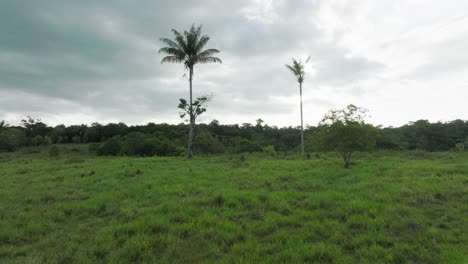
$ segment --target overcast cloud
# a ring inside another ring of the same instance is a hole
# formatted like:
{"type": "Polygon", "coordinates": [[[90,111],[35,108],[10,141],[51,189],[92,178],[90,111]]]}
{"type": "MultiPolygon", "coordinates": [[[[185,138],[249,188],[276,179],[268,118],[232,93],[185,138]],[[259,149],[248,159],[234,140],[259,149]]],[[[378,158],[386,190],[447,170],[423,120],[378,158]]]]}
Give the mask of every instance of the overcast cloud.
{"type": "Polygon", "coordinates": [[[177,104],[180,97],[188,98],[188,81],[181,64],[159,64],[162,56],[156,52],[161,46],[160,37],[172,37],[170,29],[185,30],[193,23],[203,24],[203,31],[212,38],[206,47],[219,49],[223,64],[195,66],[194,95],[214,94],[213,101],[200,121],[206,122],[217,119],[222,123],[252,123],[259,117],[271,125],[286,126],[299,124],[298,87],[292,75],[283,67],[294,57],[311,58],[304,86],[304,118],[306,124],[315,125],[330,108],[339,107],[352,103],[370,110],[372,123],[397,126],[419,119],[442,121],[468,118],[468,1],[390,0],[324,0],[294,1],[256,0],[220,1],[212,0],[190,1],[125,0],[99,1],[32,0],[28,1],[6,0],[0,2],[0,119],[16,125],[27,114],[51,124],[67,124],[121,122],[136,124],[151,122],[179,123],[177,104]]]}

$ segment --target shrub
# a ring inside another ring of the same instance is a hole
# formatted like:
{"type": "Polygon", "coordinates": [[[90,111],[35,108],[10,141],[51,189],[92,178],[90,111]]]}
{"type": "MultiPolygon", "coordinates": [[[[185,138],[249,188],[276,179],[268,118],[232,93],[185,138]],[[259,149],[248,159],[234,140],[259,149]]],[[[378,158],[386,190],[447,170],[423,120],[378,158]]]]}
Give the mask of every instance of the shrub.
{"type": "Polygon", "coordinates": [[[276,154],[275,147],[273,145],[269,145],[265,147],[263,147],[263,152],[273,156],[277,155],[276,154]]]}
{"type": "Polygon", "coordinates": [[[176,151],[177,155],[175,156],[186,156],[187,154],[187,150],[186,148],[181,146],[177,146],[176,149],[176,151]]]}
{"type": "Polygon", "coordinates": [[[101,145],[102,144],[96,143],[91,143],[93,144],[89,144],[88,149],[89,152],[94,153],[98,153],[99,149],[101,145]]]}
{"type": "Polygon", "coordinates": [[[225,153],[225,148],[223,144],[214,136],[210,134],[205,132],[197,136],[195,144],[195,151],[200,153],[213,154],[225,153]]]}
{"type": "Polygon", "coordinates": [[[77,144],[81,143],[81,139],[80,136],[73,136],[72,138],[72,142],[76,144],[77,144]]]}
{"type": "Polygon", "coordinates": [[[460,152],[464,151],[465,147],[465,144],[463,143],[458,143],[455,145],[455,149],[460,152]]]}
{"type": "Polygon", "coordinates": [[[54,145],[50,147],[49,152],[49,157],[50,157],[54,158],[59,156],[60,152],[58,146],[54,145]]]}
{"type": "Polygon", "coordinates": [[[29,145],[33,146],[37,146],[48,145],[52,144],[52,142],[51,138],[47,136],[43,137],[44,136],[37,135],[29,140],[29,145]]]}
{"type": "Polygon", "coordinates": [[[243,138],[241,138],[238,143],[237,150],[239,153],[248,152],[260,152],[262,151],[262,147],[257,143],[243,138]]]}
{"type": "Polygon", "coordinates": [[[98,155],[112,155],[116,156],[120,154],[121,153],[122,145],[120,137],[112,137],[104,142],[99,148],[98,153],[98,155]]]}
{"type": "Polygon", "coordinates": [[[131,156],[139,155],[144,156],[153,156],[155,151],[153,146],[149,143],[146,135],[142,133],[138,132],[132,132],[125,137],[125,141],[123,142],[122,151],[123,154],[131,156]]]}
{"type": "Polygon", "coordinates": [[[6,129],[1,132],[0,135],[0,152],[3,151],[9,151],[9,152],[17,150],[17,149],[26,145],[27,140],[25,132],[23,130],[14,128],[9,128],[11,129],[6,129]]]}
{"type": "Polygon", "coordinates": [[[152,144],[154,144],[155,148],[155,154],[161,156],[179,156],[181,152],[179,152],[176,144],[172,141],[166,138],[157,138],[151,140],[152,144]]]}

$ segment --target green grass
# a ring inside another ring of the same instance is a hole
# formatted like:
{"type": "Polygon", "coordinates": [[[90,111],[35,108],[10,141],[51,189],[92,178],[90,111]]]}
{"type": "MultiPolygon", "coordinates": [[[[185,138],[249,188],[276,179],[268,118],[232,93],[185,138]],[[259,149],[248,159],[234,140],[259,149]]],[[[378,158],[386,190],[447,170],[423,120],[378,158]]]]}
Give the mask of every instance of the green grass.
{"type": "Polygon", "coordinates": [[[68,147],[70,151],[56,159],[45,158],[48,151],[0,154],[0,263],[147,263],[151,262],[164,263],[250,263],[269,262],[292,263],[310,262],[327,263],[468,263],[468,154],[411,152],[403,153],[375,153],[371,155],[360,155],[351,169],[343,169],[341,160],[333,155],[324,155],[307,160],[291,157],[264,157],[247,155],[244,162],[237,156],[196,157],[193,161],[180,158],[160,158],[96,157],[84,155],[79,147],[68,147]]]}

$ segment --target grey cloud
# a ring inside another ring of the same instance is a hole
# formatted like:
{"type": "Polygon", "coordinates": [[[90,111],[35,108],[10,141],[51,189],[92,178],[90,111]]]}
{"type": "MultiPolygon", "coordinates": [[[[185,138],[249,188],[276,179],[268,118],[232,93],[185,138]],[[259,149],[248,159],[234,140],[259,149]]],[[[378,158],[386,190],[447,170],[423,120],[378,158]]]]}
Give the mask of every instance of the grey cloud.
{"type": "MultiPolygon", "coordinates": [[[[323,31],[312,21],[322,1],[276,1],[271,10],[261,14],[271,17],[265,21],[248,17],[245,10],[252,5],[252,1],[164,1],[71,1],[1,1],[0,6],[0,91],[4,96],[0,110],[0,120],[8,113],[28,113],[35,115],[57,114],[57,109],[66,113],[80,111],[80,107],[91,113],[95,113],[96,118],[124,120],[131,123],[153,120],[157,122],[173,121],[178,111],[176,107],[178,99],[188,95],[187,79],[182,77],[184,70],[182,65],[160,65],[161,56],[156,52],[161,46],[159,37],[171,37],[170,28],[184,30],[193,23],[204,24],[204,32],[212,37],[208,45],[221,50],[222,65],[196,65],[194,86],[196,95],[212,93],[216,95],[210,106],[210,111],[221,113],[229,121],[229,112],[244,116],[250,121],[252,115],[275,114],[293,111],[296,102],[281,104],[273,98],[290,96],[297,94],[297,85],[284,66],[291,58],[310,54],[313,66],[317,71],[317,75],[306,80],[315,86],[328,85],[352,90],[361,79],[371,78],[384,69],[385,65],[362,56],[349,57],[350,52],[336,43],[324,41],[323,31]],[[20,98],[19,94],[32,97],[41,102],[33,107],[20,98]]],[[[325,100],[318,99],[310,103],[326,106],[331,105],[325,100]]]]}

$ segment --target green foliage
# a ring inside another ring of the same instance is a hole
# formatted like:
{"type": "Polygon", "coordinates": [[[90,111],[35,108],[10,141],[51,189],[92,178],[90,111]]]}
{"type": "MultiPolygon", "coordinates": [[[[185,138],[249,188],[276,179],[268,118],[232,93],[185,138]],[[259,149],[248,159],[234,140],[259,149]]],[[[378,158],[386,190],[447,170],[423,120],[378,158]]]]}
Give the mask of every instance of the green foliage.
{"type": "Polygon", "coordinates": [[[262,151],[265,153],[269,154],[273,156],[276,155],[276,151],[274,146],[273,145],[269,145],[267,146],[262,148],[262,151]]]}
{"type": "Polygon", "coordinates": [[[153,138],[152,140],[151,138],[151,143],[155,148],[155,154],[159,156],[178,156],[180,155],[180,151],[175,143],[175,142],[169,140],[165,138],[153,138]]]}
{"type": "Polygon", "coordinates": [[[463,143],[458,143],[455,145],[455,149],[460,152],[465,150],[465,144],[463,143]]]}
{"type": "Polygon", "coordinates": [[[44,136],[51,132],[51,128],[49,127],[39,119],[37,119],[33,118],[29,116],[25,119],[21,120],[21,124],[24,128],[27,136],[29,137],[44,136]]]}
{"type": "Polygon", "coordinates": [[[180,98],[178,107],[181,111],[180,114],[180,118],[187,120],[185,121],[190,121],[190,117],[192,113],[192,116],[193,120],[196,120],[198,116],[199,116],[205,112],[206,112],[206,104],[211,100],[211,96],[200,96],[193,102],[192,103],[192,107],[190,107],[190,104],[186,101],[188,100],[180,98]]]}
{"type": "Polygon", "coordinates": [[[113,137],[107,140],[100,146],[98,151],[98,155],[115,155],[113,156],[119,155],[121,154],[122,146],[121,138],[117,136],[115,137],[113,137]]]}
{"type": "MultiPolygon", "coordinates": [[[[80,152],[67,152],[61,147],[61,159],[46,159],[40,154],[5,153],[0,155],[0,210],[0,263],[7,263],[466,263],[468,245],[466,213],[468,198],[465,193],[468,170],[468,152],[425,153],[416,157],[410,152],[376,152],[371,155],[356,153],[360,165],[351,170],[336,168],[342,162],[336,155],[328,154],[307,161],[298,156],[286,159],[242,154],[231,160],[224,156],[197,157],[191,160],[179,158],[153,157],[149,158],[80,156],[80,152]],[[248,157],[242,162],[238,161],[242,155],[248,157]]],[[[70,149],[84,145],[65,146],[70,149]]]]}
{"type": "Polygon", "coordinates": [[[195,146],[195,150],[200,153],[211,154],[217,154],[224,153],[225,151],[225,147],[217,138],[207,131],[200,131],[200,129],[198,134],[197,134],[195,146]]]}
{"type": "Polygon", "coordinates": [[[60,155],[60,151],[57,145],[52,145],[49,149],[49,157],[54,158],[58,157],[60,155]]]}
{"type": "Polygon", "coordinates": [[[159,49],[159,53],[164,53],[168,55],[161,60],[161,64],[168,62],[173,63],[183,63],[188,68],[193,68],[194,65],[200,63],[219,63],[223,62],[219,58],[212,56],[220,52],[216,49],[209,49],[203,50],[210,38],[206,35],[202,35],[202,26],[196,27],[193,24],[189,31],[184,31],[183,35],[173,28],[174,40],[163,38],[159,40],[168,46],[159,49]]]}
{"type": "Polygon", "coordinates": [[[377,135],[376,142],[376,146],[378,149],[397,150],[403,149],[404,147],[399,136],[396,133],[389,129],[381,129],[383,130],[379,130],[377,135]]]}
{"type": "Polygon", "coordinates": [[[25,146],[27,143],[27,138],[25,133],[23,130],[16,128],[9,128],[7,129],[2,129],[0,132],[0,152],[5,151],[14,151],[21,147],[25,146]]]}
{"type": "MultiPolygon", "coordinates": [[[[9,151],[28,146],[45,146],[53,144],[70,144],[74,142],[101,143],[112,137],[119,136],[123,139],[127,135],[133,132],[139,132],[166,145],[170,148],[179,148],[185,145],[187,140],[187,124],[179,124],[175,125],[150,123],[145,125],[127,126],[123,123],[102,125],[95,123],[90,126],[85,125],[69,126],[59,125],[55,127],[28,125],[29,128],[19,127],[12,127],[5,124],[0,130],[0,151],[9,151]]],[[[271,145],[279,152],[298,152],[300,144],[300,127],[281,127],[270,126],[258,119],[256,125],[245,123],[241,125],[223,125],[217,121],[206,124],[198,124],[196,134],[200,144],[195,142],[197,154],[210,153],[217,153],[221,151],[230,153],[237,152],[239,138],[244,138],[259,145],[263,148],[271,145]],[[209,138],[203,134],[210,134],[209,138]]],[[[377,128],[376,149],[381,150],[410,150],[447,151],[456,149],[456,144],[465,143],[465,149],[468,149],[468,121],[456,120],[444,123],[430,123],[424,120],[420,120],[398,128],[377,128]]],[[[310,138],[319,128],[307,126],[304,132],[307,140],[305,144],[307,151],[316,151],[317,147],[310,138]]],[[[179,149],[179,151],[169,151],[174,155],[188,151],[179,149]]],[[[161,150],[156,155],[161,156],[161,150]]]]}
{"type": "Polygon", "coordinates": [[[101,145],[102,144],[96,143],[93,143],[89,144],[88,148],[88,152],[94,153],[98,153],[99,149],[101,145]]]}
{"type": "Polygon", "coordinates": [[[10,125],[8,124],[3,120],[0,122],[0,132],[2,132],[2,131],[7,129],[10,125]]]}
{"type": "Polygon", "coordinates": [[[302,83],[304,81],[305,73],[305,64],[309,61],[310,57],[305,61],[307,62],[303,63],[301,60],[297,61],[296,59],[292,58],[293,64],[291,65],[285,65],[288,70],[295,76],[298,83],[302,83]]]}
{"type": "Polygon", "coordinates": [[[81,141],[81,137],[77,135],[72,137],[72,142],[76,144],[83,143],[81,141]]]}
{"type": "Polygon", "coordinates": [[[256,152],[260,152],[262,151],[262,147],[258,144],[259,143],[253,142],[247,139],[242,138],[238,140],[237,151],[238,153],[249,152],[249,153],[256,152]]]}
{"type": "Polygon", "coordinates": [[[364,120],[366,111],[353,105],[349,105],[347,108],[340,110],[332,110],[326,115],[322,121],[318,131],[312,137],[313,144],[318,150],[327,151],[337,151],[342,155],[344,162],[344,167],[347,168],[350,166],[351,159],[353,152],[360,151],[368,151],[373,150],[376,144],[377,129],[371,125],[365,123],[364,120]]]}
{"type": "Polygon", "coordinates": [[[156,153],[156,142],[148,139],[148,136],[142,133],[138,132],[133,132],[127,135],[126,134],[123,144],[122,153],[126,155],[133,156],[139,155],[140,156],[154,156],[156,153]]]}
{"type": "Polygon", "coordinates": [[[114,137],[101,144],[94,143],[89,145],[88,152],[95,152],[99,155],[110,155],[115,156],[119,155],[136,156],[178,156],[186,150],[182,147],[178,146],[172,141],[166,138],[155,135],[149,135],[139,132],[132,132],[124,137],[114,137]]]}

